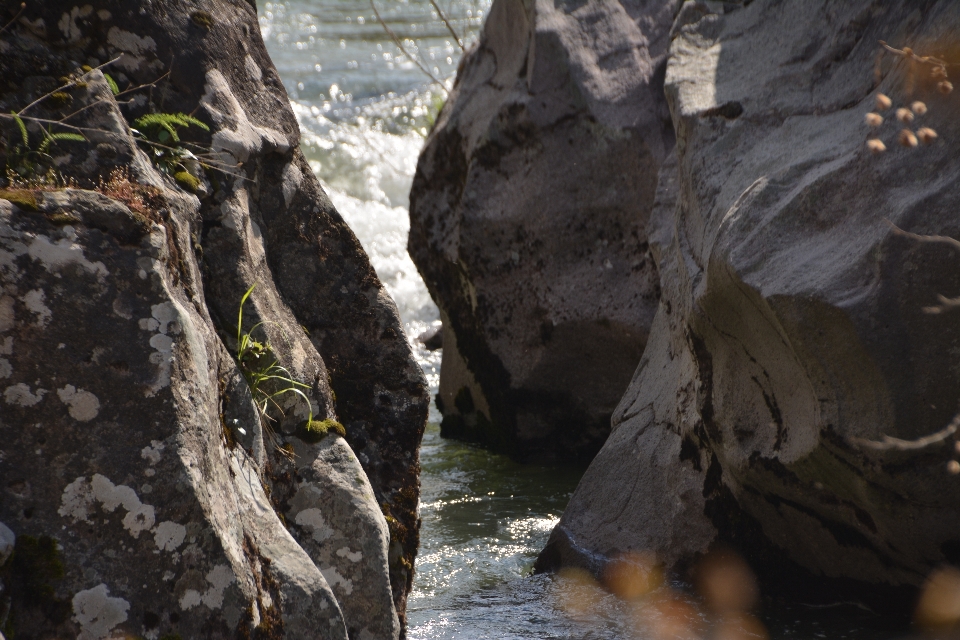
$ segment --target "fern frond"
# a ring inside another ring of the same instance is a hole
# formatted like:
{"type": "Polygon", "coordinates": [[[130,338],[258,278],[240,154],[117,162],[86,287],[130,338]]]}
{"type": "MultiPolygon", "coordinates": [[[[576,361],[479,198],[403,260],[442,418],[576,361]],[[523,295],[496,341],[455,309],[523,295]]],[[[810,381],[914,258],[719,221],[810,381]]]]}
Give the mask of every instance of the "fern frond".
{"type": "Polygon", "coordinates": [[[50,134],[50,138],[55,141],[65,140],[68,141],[72,141],[85,142],[86,138],[82,135],[77,133],[67,132],[58,132],[50,134]]]}
{"type": "Polygon", "coordinates": [[[180,125],[179,118],[174,114],[158,113],[160,114],[146,114],[142,116],[134,121],[134,128],[141,129],[158,128],[166,131],[169,135],[172,141],[179,143],[180,140],[174,125],[180,125]]]}
{"type": "Polygon", "coordinates": [[[195,117],[183,113],[175,114],[178,119],[183,126],[187,127],[191,125],[199,127],[205,131],[209,131],[209,126],[195,117]]]}
{"type": "Polygon", "coordinates": [[[103,73],[104,78],[107,83],[108,84],[113,95],[119,95],[120,91],[118,86],[114,79],[107,73],[103,73]]]}
{"type": "Polygon", "coordinates": [[[79,134],[70,132],[58,132],[52,133],[49,131],[41,128],[44,135],[44,139],[36,150],[41,154],[45,154],[49,152],[50,146],[58,141],[62,141],[66,140],[71,141],[78,141],[85,142],[86,138],[79,134]]]}
{"type": "Polygon", "coordinates": [[[15,112],[11,111],[11,113],[21,133],[23,143],[25,147],[29,147],[29,139],[27,130],[24,122],[15,112]]]}

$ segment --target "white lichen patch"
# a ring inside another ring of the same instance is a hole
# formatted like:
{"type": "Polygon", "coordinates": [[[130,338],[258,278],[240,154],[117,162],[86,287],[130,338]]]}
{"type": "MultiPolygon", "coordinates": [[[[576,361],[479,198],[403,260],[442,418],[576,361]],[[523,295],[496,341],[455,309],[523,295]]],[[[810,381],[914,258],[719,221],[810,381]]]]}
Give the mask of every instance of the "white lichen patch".
{"type": "Polygon", "coordinates": [[[200,604],[202,600],[201,593],[195,590],[189,589],[184,592],[179,601],[179,604],[182,610],[187,610],[200,604]]]}
{"type": "Polygon", "coordinates": [[[68,412],[71,417],[80,422],[86,422],[93,419],[98,415],[100,407],[99,399],[93,393],[80,389],[75,388],[73,385],[67,385],[63,388],[57,390],[57,394],[61,401],[68,406],[68,412]]]}
{"type": "MultiPolygon", "coordinates": [[[[93,262],[87,260],[80,245],[73,242],[71,238],[66,237],[54,242],[50,238],[41,235],[33,238],[26,251],[29,256],[43,265],[48,272],[54,273],[69,265],[78,265],[88,272],[102,279],[108,274],[106,266],[101,261],[93,262]]],[[[69,234],[71,227],[64,227],[63,232],[69,234]]]]}
{"type": "Polygon", "coordinates": [[[122,521],[123,526],[134,538],[138,538],[141,532],[151,530],[155,523],[155,510],[153,506],[142,503],[134,490],[126,485],[114,485],[107,477],[96,473],[88,484],[86,477],[79,477],[65,488],[61,498],[61,506],[57,513],[64,517],[69,517],[77,521],[89,522],[94,502],[99,502],[104,510],[111,513],[121,505],[127,512],[122,521]]]}
{"type": "Polygon", "coordinates": [[[321,543],[333,536],[335,532],[326,522],[320,510],[316,508],[309,508],[303,510],[296,514],[294,521],[299,525],[307,529],[311,534],[314,540],[321,543]]]}
{"type": "Polygon", "coordinates": [[[47,390],[38,388],[36,393],[31,392],[30,387],[24,383],[19,383],[6,388],[4,392],[4,399],[7,404],[15,405],[25,407],[30,407],[35,405],[41,401],[47,390]]]}
{"type": "Polygon", "coordinates": [[[66,486],[61,497],[61,506],[58,511],[59,515],[72,518],[76,521],[90,522],[89,518],[94,502],[93,492],[85,477],[81,476],[66,486]]]}
{"type": "Polygon", "coordinates": [[[183,610],[189,609],[202,603],[211,609],[217,609],[223,606],[224,592],[229,585],[234,582],[235,578],[233,573],[227,565],[217,565],[206,575],[206,579],[210,586],[204,594],[192,589],[186,590],[180,599],[179,604],[183,610]]]}
{"type": "Polygon", "coordinates": [[[335,588],[339,585],[345,595],[351,595],[353,588],[352,580],[345,578],[337,571],[335,567],[330,567],[326,569],[321,569],[321,573],[325,579],[332,588],[335,588]]]}
{"type": "Polygon", "coordinates": [[[156,464],[160,461],[162,456],[161,452],[164,450],[165,446],[161,441],[152,440],[150,445],[141,449],[141,457],[146,460],[152,465],[156,464]]]}
{"type": "Polygon", "coordinates": [[[127,71],[135,71],[142,65],[144,53],[156,51],[156,41],[150,36],[139,36],[131,32],[115,27],[111,27],[107,35],[107,42],[116,49],[125,53],[116,64],[127,71]]]}
{"type": "Polygon", "coordinates": [[[340,557],[348,559],[350,562],[355,563],[359,562],[363,557],[362,552],[358,551],[352,553],[348,546],[344,546],[336,551],[336,555],[340,557]]]}
{"type": "Polygon", "coordinates": [[[203,597],[203,603],[211,609],[220,608],[223,603],[224,590],[234,581],[234,577],[233,573],[227,565],[218,565],[209,572],[206,577],[211,586],[203,597]]]}
{"type": "Polygon", "coordinates": [[[139,319],[139,328],[146,331],[157,331],[149,340],[149,344],[155,350],[150,355],[149,360],[158,367],[157,378],[145,393],[145,397],[152,397],[161,389],[169,385],[173,358],[173,349],[174,341],[171,335],[178,335],[182,329],[179,309],[169,301],[151,306],[152,317],[139,319]]]}
{"type": "Polygon", "coordinates": [[[110,597],[108,587],[103,583],[91,589],[82,591],[74,595],[72,601],[74,617],[74,621],[78,623],[81,629],[78,640],[102,640],[110,636],[113,629],[119,624],[127,620],[130,604],[122,598],[110,597]]]}
{"type": "Polygon", "coordinates": [[[212,137],[211,150],[220,156],[221,161],[229,164],[245,162],[251,155],[259,153],[267,146],[269,150],[284,152],[289,149],[289,143],[283,134],[273,129],[258,126],[251,123],[224,76],[218,69],[207,71],[205,91],[200,102],[206,109],[219,128],[212,137]]]}
{"type": "Polygon", "coordinates": [[[0,358],[0,379],[11,377],[13,370],[11,363],[5,358],[0,358]]]}
{"type": "Polygon", "coordinates": [[[36,325],[42,328],[46,327],[52,317],[52,311],[44,304],[45,296],[44,290],[36,289],[28,292],[21,299],[28,310],[37,315],[36,325]]]}
{"type": "Polygon", "coordinates": [[[138,538],[142,531],[151,529],[155,523],[155,511],[153,506],[142,504],[135,491],[130,487],[123,485],[115,485],[107,478],[100,474],[95,474],[92,479],[91,486],[95,497],[106,511],[113,512],[120,504],[128,512],[121,522],[134,538],[138,538]]]}
{"type": "Polygon", "coordinates": [[[158,322],[158,326],[157,330],[161,333],[165,334],[169,332],[175,335],[180,332],[179,323],[179,313],[176,307],[170,302],[164,302],[151,306],[151,312],[152,318],[158,322]]]}
{"type": "Polygon", "coordinates": [[[8,335],[4,340],[0,341],[0,354],[7,355],[12,355],[13,351],[13,337],[8,335]]]}
{"type": "Polygon", "coordinates": [[[91,15],[93,11],[92,6],[88,4],[81,7],[74,6],[70,12],[65,12],[58,23],[58,27],[68,43],[74,43],[80,40],[82,36],[82,31],[77,22],[81,18],[85,18],[91,15]]]}
{"type": "Polygon", "coordinates": [[[157,527],[154,536],[155,543],[160,550],[165,551],[175,551],[184,541],[186,534],[186,529],[183,525],[170,521],[163,521],[157,527]]]}

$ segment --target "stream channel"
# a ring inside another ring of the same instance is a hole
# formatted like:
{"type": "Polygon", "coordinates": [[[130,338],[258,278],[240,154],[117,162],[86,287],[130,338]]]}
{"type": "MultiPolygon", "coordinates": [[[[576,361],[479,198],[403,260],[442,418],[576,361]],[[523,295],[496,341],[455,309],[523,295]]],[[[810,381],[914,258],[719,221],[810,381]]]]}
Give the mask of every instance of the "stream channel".
{"type": "MultiPolygon", "coordinates": [[[[359,238],[380,277],[397,303],[410,342],[435,394],[439,379],[440,351],[427,352],[415,337],[439,322],[439,314],[406,250],[408,227],[408,196],[420,148],[445,93],[408,59],[384,32],[367,0],[259,0],[261,32],[287,89],[301,126],[303,150],[332,201],[359,238]]],[[[433,407],[422,447],[421,547],[408,608],[408,637],[412,640],[507,638],[687,638],[655,632],[656,619],[640,624],[621,601],[590,585],[568,585],[553,576],[530,576],[531,567],[585,469],[524,465],[471,446],[439,438],[438,412],[433,407]]],[[[411,54],[417,55],[437,78],[453,78],[461,51],[427,0],[377,0],[380,14],[411,54]]],[[[844,605],[824,610],[797,605],[768,607],[764,619],[772,638],[893,638],[880,619],[856,607],[844,605]]],[[[467,45],[476,39],[492,0],[439,0],[439,4],[467,45]]],[[[730,638],[762,638],[741,632],[730,638]]]]}

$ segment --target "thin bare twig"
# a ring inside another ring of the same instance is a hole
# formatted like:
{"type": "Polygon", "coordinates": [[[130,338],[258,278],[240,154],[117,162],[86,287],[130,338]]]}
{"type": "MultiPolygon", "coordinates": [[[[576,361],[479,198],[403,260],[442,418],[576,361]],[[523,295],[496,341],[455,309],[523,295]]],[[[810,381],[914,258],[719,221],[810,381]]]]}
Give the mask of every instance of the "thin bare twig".
{"type": "Polygon", "coordinates": [[[26,3],[22,2],[20,6],[19,10],[10,21],[1,28],[0,29],[0,33],[2,33],[12,25],[16,21],[26,8],[26,3]]]}
{"type": "MultiPolygon", "coordinates": [[[[960,252],[960,240],[955,239],[947,236],[935,235],[926,235],[916,234],[902,230],[889,220],[885,220],[892,229],[895,234],[920,242],[929,243],[947,244],[960,252]]],[[[940,305],[924,307],[923,312],[931,314],[939,314],[956,308],[960,308],[960,297],[954,298],[948,298],[940,294],[937,295],[940,305]]]]}
{"type": "Polygon", "coordinates": [[[885,435],[878,441],[861,438],[850,438],[851,443],[863,448],[879,451],[893,450],[900,451],[916,451],[934,445],[942,443],[956,433],[960,427],[960,414],[957,414],[948,426],[933,434],[912,440],[905,440],[885,435]]]}
{"type": "MultiPolygon", "coordinates": [[[[71,87],[75,86],[76,82],[71,80],[71,81],[41,96],[18,111],[16,115],[21,116],[27,110],[41,102],[55,93],[71,87]]],[[[92,69],[100,69],[115,62],[120,59],[121,55],[92,69]]]]}
{"type": "Polygon", "coordinates": [[[165,78],[170,75],[170,71],[167,71],[152,82],[138,85],[134,87],[131,87],[116,94],[115,98],[123,95],[129,93],[140,90],[147,87],[153,88],[161,81],[165,78]]]}
{"type": "Polygon", "coordinates": [[[412,55],[406,49],[399,38],[389,27],[382,18],[376,7],[374,0],[370,0],[370,4],[375,14],[378,21],[382,27],[400,49],[405,56],[409,59],[425,74],[446,91],[446,88],[443,82],[437,78],[412,55]]]}
{"type": "Polygon", "coordinates": [[[462,51],[465,51],[463,41],[456,33],[451,24],[435,0],[430,0],[431,4],[437,12],[439,17],[455,40],[462,51]]]}
{"type": "Polygon", "coordinates": [[[933,56],[919,56],[910,49],[899,50],[891,46],[884,41],[880,39],[879,44],[889,52],[920,62],[942,67],[951,66],[957,66],[957,63],[949,63],[933,56]]]}
{"type": "Polygon", "coordinates": [[[920,242],[946,244],[960,251],[960,240],[955,239],[947,236],[935,235],[922,235],[909,232],[903,230],[889,220],[886,220],[887,224],[893,229],[894,233],[920,242]]]}

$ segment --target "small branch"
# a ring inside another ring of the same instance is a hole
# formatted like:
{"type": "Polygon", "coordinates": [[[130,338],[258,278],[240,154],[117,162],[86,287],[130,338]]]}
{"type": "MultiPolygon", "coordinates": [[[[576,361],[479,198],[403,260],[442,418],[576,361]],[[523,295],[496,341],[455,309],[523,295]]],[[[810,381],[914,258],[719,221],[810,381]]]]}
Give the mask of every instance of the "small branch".
{"type": "Polygon", "coordinates": [[[392,31],[384,21],[379,13],[373,0],[370,0],[370,4],[375,14],[378,21],[382,27],[400,49],[405,56],[409,59],[425,74],[446,91],[444,83],[438,79],[411,54],[406,50],[398,36],[392,31]]]}
{"type": "Polygon", "coordinates": [[[882,47],[888,51],[897,55],[920,62],[940,67],[953,66],[959,66],[955,63],[949,63],[933,56],[919,56],[910,49],[900,50],[888,45],[885,41],[881,40],[879,42],[882,47]]]}
{"type": "Polygon", "coordinates": [[[956,433],[960,424],[960,414],[958,414],[947,427],[933,434],[913,440],[905,440],[885,435],[878,441],[861,438],[851,438],[850,442],[862,448],[878,451],[886,451],[890,450],[901,451],[916,451],[933,445],[940,444],[956,433]]]}
{"type": "Polygon", "coordinates": [[[20,16],[26,8],[26,3],[22,2],[18,11],[11,20],[0,29],[0,33],[2,33],[10,27],[20,16]]]}
{"type": "Polygon", "coordinates": [[[923,312],[930,314],[938,314],[958,308],[960,308],[960,297],[954,298],[948,298],[940,294],[937,295],[940,305],[924,307],[923,312]]]}
{"type": "MultiPolygon", "coordinates": [[[[17,116],[22,116],[23,113],[52,95],[65,89],[75,86],[76,82],[75,81],[71,81],[41,96],[17,112],[17,116]]],[[[94,68],[98,70],[119,60],[121,56],[119,56],[94,68]]]]}
{"type": "Polygon", "coordinates": [[[127,89],[116,94],[115,98],[123,95],[129,93],[143,89],[148,87],[153,88],[161,81],[165,78],[170,75],[170,71],[167,71],[152,82],[131,87],[127,89]]]}
{"type": "Polygon", "coordinates": [[[885,220],[892,229],[895,234],[912,239],[919,242],[932,243],[937,243],[946,244],[960,251],[960,240],[955,239],[947,236],[933,235],[920,235],[905,231],[901,229],[889,220],[885,220]]]}
{"type": "Polygon", "coordinates": [[[462,52],[465,51],[464,45],[462,40],[456,33],[451,24],[435,0],[430,0],[431,4],[437,12],[439,17],[455,40],[462,52]]]}

